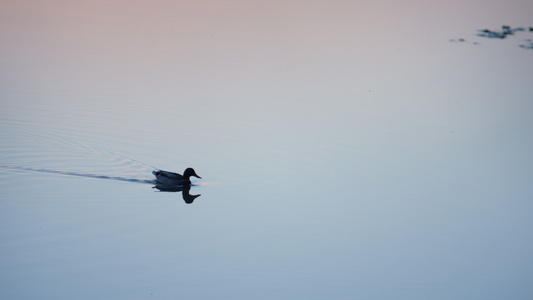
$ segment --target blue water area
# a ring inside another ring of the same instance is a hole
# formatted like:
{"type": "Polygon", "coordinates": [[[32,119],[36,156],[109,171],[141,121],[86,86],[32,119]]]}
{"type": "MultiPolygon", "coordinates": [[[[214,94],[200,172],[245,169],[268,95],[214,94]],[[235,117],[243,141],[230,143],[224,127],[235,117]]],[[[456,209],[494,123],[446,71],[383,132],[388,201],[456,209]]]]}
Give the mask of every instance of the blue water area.
{"type": "Polygon", "coordinates": [[[275,2],[173,3],[161,1],[159,5],[73,4],[59,2],[45,6],[1,3],[0,67],[0,299],[531,299],[533,271],[533,184],[533,151],[532,52],[518,47],[518,34],[504,39],[485,39],[476,36],[478,28],[496,28],[506,21],[527,28],[532,4],[500,2],[480,7],[472,1],[422,5],[415,1],[395,4],[377,1],[288,3],[275,2]],[[160,169],[180,173],[192,166],[199,175],[188,188],[158,189],[152,171],[160,169]],[[449,42],[458,36],[478,44],[449,42]],[[494,11],[504,11],[505,21],[495,20],[494,11]]]}

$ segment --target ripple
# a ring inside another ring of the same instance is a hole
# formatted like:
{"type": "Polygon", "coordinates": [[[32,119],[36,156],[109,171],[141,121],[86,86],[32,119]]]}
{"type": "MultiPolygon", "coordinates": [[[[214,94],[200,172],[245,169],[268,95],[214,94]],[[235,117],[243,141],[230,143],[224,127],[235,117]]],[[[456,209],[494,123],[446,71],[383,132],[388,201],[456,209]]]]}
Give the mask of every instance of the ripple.
{"type": "Polygon", "coordinates": [[[20,170],[42,172],[101,179],[108,179],[133,182],[153,183],[151,173],[157,167],[112,151],[99,149],[91,145],[81,143],[74,140],[76,134],[72,132],[72,140],[49,134],[44,134],[25,131],[1,130],[0,135],[3,146],[0,152],[0,167],[9,170],[20,170]]]}

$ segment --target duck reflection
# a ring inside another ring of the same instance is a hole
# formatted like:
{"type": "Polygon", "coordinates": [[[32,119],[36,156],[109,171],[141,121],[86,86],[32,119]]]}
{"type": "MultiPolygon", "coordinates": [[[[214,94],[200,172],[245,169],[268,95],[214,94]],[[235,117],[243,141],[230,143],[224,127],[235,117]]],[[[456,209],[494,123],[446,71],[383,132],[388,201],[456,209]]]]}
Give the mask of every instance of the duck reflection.
{"type": "Polygon", "coordinates": [[[182,192],[182,197],[186,204],[192,204],[195,199],[200,196],[202,194],[192,195],[189,193],[191,186],[191,185],[176,186],[172,186],[157,184],[152,188],[155,188],[162,192],[182,192]]]}

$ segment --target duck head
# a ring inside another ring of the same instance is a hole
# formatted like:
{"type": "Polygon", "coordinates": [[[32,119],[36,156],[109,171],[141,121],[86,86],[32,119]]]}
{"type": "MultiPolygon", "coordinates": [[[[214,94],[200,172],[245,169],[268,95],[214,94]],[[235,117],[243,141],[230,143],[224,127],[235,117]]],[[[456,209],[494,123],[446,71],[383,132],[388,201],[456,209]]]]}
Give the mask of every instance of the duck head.
{"type": "Polygon", "coordinates": [[[193,176],[201,179],[201,177],[196,174],[194,169],[192,168],[187,168],[184,172],[183,176],[185,177],[188,181],[190,177],[193,176]]]}

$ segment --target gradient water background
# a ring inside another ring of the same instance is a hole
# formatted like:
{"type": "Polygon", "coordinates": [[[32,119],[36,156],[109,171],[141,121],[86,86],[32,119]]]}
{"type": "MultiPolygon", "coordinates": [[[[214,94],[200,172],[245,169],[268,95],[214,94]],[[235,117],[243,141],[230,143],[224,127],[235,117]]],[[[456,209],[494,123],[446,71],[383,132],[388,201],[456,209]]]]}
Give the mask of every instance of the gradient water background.
{"type": "Polygon", "coordinates": [[[516,46],[529,35],[525,33],[501,41],[475,37],[477,29],[532,25],[532,1],[408,1],[3,1],[0,10],[0,216],[0,299],[523,299],[533,298],[533,242],[530,234],[533,227],[533,134],[533,52],[516,46]],[[153,167],[181,172],[190,165],[203,177],[190,193],[202,195],[191,204],[184,203],[180,193],[157,192],[148,184],[103,177],[150,180],[153,167]],[[449,42],[462,37],[468,42],[449,42]]]}

